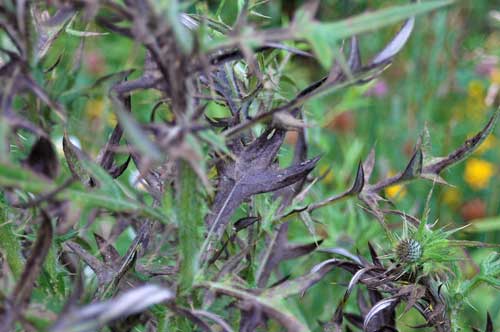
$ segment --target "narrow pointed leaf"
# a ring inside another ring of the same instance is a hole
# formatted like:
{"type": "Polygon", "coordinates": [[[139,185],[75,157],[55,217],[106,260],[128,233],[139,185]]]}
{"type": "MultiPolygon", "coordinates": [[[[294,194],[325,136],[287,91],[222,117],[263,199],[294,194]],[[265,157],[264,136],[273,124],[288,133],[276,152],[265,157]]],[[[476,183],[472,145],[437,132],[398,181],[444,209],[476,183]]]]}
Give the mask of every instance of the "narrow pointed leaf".
{"type": "Polygon", "coordinates": [[[420,176],[422,170],[423,156],[422,152],[420,148],[418,148],[414,153],[408,164],[403,172],[401,176],[401,180],[406,180],[413,179],[420,176]]]}

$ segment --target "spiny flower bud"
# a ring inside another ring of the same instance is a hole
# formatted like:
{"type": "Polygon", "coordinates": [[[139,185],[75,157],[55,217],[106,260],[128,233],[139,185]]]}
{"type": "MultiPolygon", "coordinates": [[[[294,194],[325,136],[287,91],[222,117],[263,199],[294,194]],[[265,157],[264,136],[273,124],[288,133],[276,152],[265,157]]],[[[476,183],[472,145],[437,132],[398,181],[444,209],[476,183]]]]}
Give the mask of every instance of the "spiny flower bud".
{"type": "Polygon", "coordinates": [[[421,257],[422,253],[422,248],[419,242],[413,239],[402,239],[397,245],[395,249],[395,254],[397,258],[400,262],[407,263],[413,263],[417,261],[421,257]]]}

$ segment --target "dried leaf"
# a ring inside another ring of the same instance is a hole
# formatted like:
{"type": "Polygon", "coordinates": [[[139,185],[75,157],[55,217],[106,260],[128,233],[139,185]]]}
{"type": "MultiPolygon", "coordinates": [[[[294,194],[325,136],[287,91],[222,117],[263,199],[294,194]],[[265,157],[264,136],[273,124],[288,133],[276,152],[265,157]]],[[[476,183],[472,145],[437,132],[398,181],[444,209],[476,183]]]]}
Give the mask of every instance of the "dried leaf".
{"type": "Polygon", "coordinates": [[[442,170],[461,161],[474,152],[479,146],[487,137],[492,131],[495,125],[500,114],[500,106],[492,115],[489,120],[485,126],[481,131],[471,138],[466,140],[464,144],[449,154],[445,157],[436,162],[428,164],[423,167],[422,173],[427,174],[434,174],[438,175],[442,170]]]}
{"type": "Polygon", "coordinates": [[[348,192],[351,195],[353,195],[361,193],[363,189],[365,183],[364,181],[365,177],[364,174],[363,165],[361,161],[360,161],[357,168],[356,177],[351,188],[348,192]]]}
{"type": "Polygon", "coordinates": [[[369,180],[373,172],[375,164],[375,150],[376,149],[372,148],[366,159],[363,164],[364,176],[364,181],[367,185],[369,182],[369,180]]]}
{"type": "Polygon", "coordinates": [[[219,178],[218,189],[213,205],[206,221],[209,230],[208,240],[212,245],[204,244],[205,249],[213,250],[212,246],[214,242],[221,238],[232,214],[244,200],[256,194],[274,191],[290,185],[304,178],[315,166],[319,158],[308,160],[291,166],[285,169],[277,169],[272,164],[283,141],[285,131],[277,129],[268,129],[261,136],[245,147],[237,145],[232,147],[236,160],[228,160],[218,165],[219,178]]]}
{"type": "Polygon", "coordinates": [[[63,244],[66,247],[78,256],[93,270],[96,275],[99,284],[99,288],[102,289],[113,280],[113,277],[115,273],[112,268],[108,266],[89,253],[78,244],[72,241],[67,241],[63,244]]]}
{"type": "Polygon", "coordinates": [[[54,147],[52,143],[48,138],[40,137],[31,149],[30,153],[27,158],[23,163],[29,167],[33,171],[50,179],[56,179],[59,169],[59,164],[57,155],[54,147]]]}
{"type": "Polygon", "coordinates": [[[262,297],[256,296],[246,291],[220,283],[207,283],[206,286],[215,291],[235,298],[241,301],[243,301],[255,307],[257,307],[269,316],[278,322],[289,332],[303,332],[308,330],[305,326],[286,310],[284,308],[280,308],[276,303],[262,297]]]}
{"type": "Polygon", "coordinates": [[[391,320],[394,315],[394,308],[399,302],[399,298],[387,298],[380,301],[374,305],[365,317],[363,325],[363,330],[366,332],[376,332],[381,328],[385,326],[391,326],[384,322],[388,319],[391,320]],[[377,323],[375,327],[372,323],[376,318],[377,323]]]}
{"type": "Polygon", "coordinates": [[[93,303],[80,308],[71,310],[64,315],[60,316],[58,320],[50,330],[52,332],[90,332],[98,329],[117,319],[129,316],[143,311],[152,305],[167,302],[173,300],[175,295],[172,291],[166,288],[150,284],[138,287],[127,291],[110,300],[106,301],[93,303]]]}
{"type": "Polygon", "coordinates": [[[117,251],[111,243],[111,242],[105,239],[96,233],[94,233],[94,237],[98,246],[100,252],[102,257],[105,264],[110,266],[114,268],[112,269],[116,269],[119,267],[117,263],[120,261],[121,257],[117,251]]]}
{"type": "Polygon", "coordinates": [[[421,149],[417,148],[405,169],[402,174],[400,178],[401,181],[403,181],[416,178],[421,174],[422,170],[423,155],[421,149]]]}
{"type": "Polygon", "coordinates": [[[83,155],[83,152],[74,145],[69,138],[67,132],[65,132],[63,138],[63,150],[68,167],[73,175],[80,180],[83,184],[87,185],[91,185],[92,179],[88,171],[84,167],[81,162],[81,160],[87,157],[83,155]]]}

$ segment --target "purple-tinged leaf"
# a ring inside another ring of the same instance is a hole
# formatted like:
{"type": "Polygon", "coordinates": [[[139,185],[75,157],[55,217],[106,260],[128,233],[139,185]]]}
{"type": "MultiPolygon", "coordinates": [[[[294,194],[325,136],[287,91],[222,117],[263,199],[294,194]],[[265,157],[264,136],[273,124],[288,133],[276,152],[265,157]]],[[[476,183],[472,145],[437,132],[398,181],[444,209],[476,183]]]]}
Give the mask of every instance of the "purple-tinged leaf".
{"type": "Polygon", "coordinates": [[[406,21],[400,30],[393,39],[388,43],[384,49],[380,52],[371,60],[371,64],[377,65],[389,61],[401,50],[408,40],[412,32],[414,25],[415,19],[412,17],[406,21]]]}
{"type": "Polygon", "coordinates": [[[98,234],[94,232],[94,237],[98,246],[99,250],[105,264],[112,267],[115,269],[119,268],[118,263],[121,259],[121,257],[110,241],[105,239],[98,234]]]}
{"type": "Polygon", "coordinates": [[[172,291],[166,288],[151,284],[147,284],[127,291],[109,300],[101,302],[97,302],[75,309],[71,310],[64,315],[60,316],[58,320],[50,330],[52,332],[89,332],[94,331],[117,319],[125,317],[142,312],[152,305],[168,302],[174,299],[175,295],[172,291]]]}
{"type": "Polygon", "coordinates": [[[363,326],[363,330],[366,332],[376,332],[381,328],[385,326],[385,325],[372,326],[371,322],[375,319],[379,320],[379,316],[386,317],[394,315],[395,306],[401,301],[397,298],[387,298],[382,300],[375,304],[367,314],[364,319],[363,326]]]}
{"type": "Polygon", "coordinates": [[[303,296],[306,291],[311,287],[324,278],[327,273],[332,270],[334,266],[328,265],[314,272],[311,272],[299,277],[293,279],[289,279],[273,287],[266,289],[261,295],[268,298],[275,299],[284,299],[290,296],[295,295],[299,295],[303,296]]]}
{"type": "Polygon", "coordinates": [[[79,257],[93,270],[96,275],[99,284],[99,288],[102,289],[113,280],[113,277],[115,273],[112,268],[108,266],[89,253],[78,244],[72,241],[67,241],[63,244],[79,257]]]}
{"type": "Polygon", "coordinates": [[[438,174],[444,169],[461,161],[474,152],[479,146],[487,137],[492,131],[495,125],[500,114],[500,106],[492,115],[489,120],[481,131],[471,138],[466,140],[465,143],[447,156],[443,158],[436,162],[428,164],[423,167],[422,173],[438,174]]]}
{"type": "Polygon", "coordinates": [[[269,317],[274,319],[284,327],[289,332],[303,332],[308,330],[304,325],[285,309],[277,305],[278,304],[264,297],[257,296],[247,291],[220,283],[206,283],[204,286],[219,293],[236,298],[237,299],[261,310],[269,317]]]}
{"type": "Polygon", "coordinates": [[[353,254],[345,248],[338,247],[336,248],[323,248],[319,250],[321,252],[335,254],[343,256],[350,259],[354,262],[359,263],[357,264],[362,264],[362,262],[358,256],[353,254]]]}
{"type": "Polygon", "coordinates": [[[202,252],[208,249],[208,254],[214,251],[213,246],[222,236],[233,213],[244,200],[256,194],[276,191],[303,179],[315,166],[319,159],[319,157],[296,164],[284,169],[276,169],[273,164],[284,138],[285,131],[278,129],[269,129],[247,146],[241,146],[238,142],[231,147],[237,160],[228,160],[220,162],[218,166],[219,176],[218,190],[210,212],[206,220],[209,233],[202,252]]]}
{"type": "Polygon", "coordinates": [[[405,169],[402,174],[400,178],[400,181],[404,181],[412,179],[419,177],[422,171],[423,156],[421,148],[417,148],[405,169]]]}
{"type": "Polygon", "coordinates": [[[125,162],[119,165],[113,165],[109,170],[109,174],[115,179],[121,176],[125,171],[127,169],[130,162],[132,158],[131,155],[129,155],[125,162]]]}
{"type": "Polygon", "coordinates": [[[372,242],[368,242],[368,245],[370,253],[371,258],[374,265],[381,267],[382,265],[380,261],[377,253],[375,249],[371,243],[372,242]]]}
{"type": "Polygon", "coordinates": [[[351,195],[360,194],[363,189],[365,183],[364,180],[364,174],[363,165],[361,161],[360,161],[357,168],[356,177],[350,190],[349,189],[349,194],[351,195]]]}
{"type": "Polygon", "coordinates": [[[339,303],[332,318],[332,322],[338,325],[342,325],[343,311],[345,306],[354,288],[358,283],[363,276],[363,275],[372,270],[379,267],[373,266],[368,266],[370,267],[365,267],[359,270],[354,274],[349,283],[343,297],[339,303]]]}
{"type": "Polygon", "coordinates": [[[52,143],[48,138],[40,137],[34,145],[31,150],[27,158],[23,163],[33,171],[38,174],[45,176],[50,179],[56,179],[59,169],[59,163],[57,155],[54,147],[52,143]]]}
{"type": "Polygon", "coordinates": [[[317,209],[334,203],[351,196],[355,196],[359,194],[363,191],[365,185],[363,165],[360,160],[357,170],[356,176],[350,189],[347,190],[341,193],[327,198],[319,202],[314,203],[308,206],[307,209],[308,212],[313,211],[317,209]]]}
{"type": "Polygon", "coordinates": [[[75,15],[75,9],[70,6],[65,6],[58,9],[50,18],[48,11],[40,12],[36,7],[38,6],[32,6],[33,22],[38,35],[35,52],[37,60],[43,58],[62,31],[67,22],[75,15]]]}
{"type": "Polygon", "coordinates": [[[246,217],[238,220],[234,223],[234,228],[235,232],[238,232],[252,225],[256,222],[260,220],[260,217],[246,217]]]}
{"type": "Polygon", "coordinates": [[[363,164],[364,175],[364,181],[367,185],[373,172],[375,164],[375,150],[376,149],[372,148],[366,159],[363,164]]]}
{"type": "Polygon", "coordinates": [[[196,315],[210,319],[218,325],[219,325],[223,332],[233,332],[233,330],[229,324],[220,316],[208,311],[204,310],[191,310],[191,312],[195,315],[196,315]]]}
{"type": "Polygon", "coordinates": [[[348,65],[351,72],[356,72],[361,68],[362,64],[361,56],[357,37],[353,36],[351,39],[350,48],[350,52],[348,60],[348,65]]]}

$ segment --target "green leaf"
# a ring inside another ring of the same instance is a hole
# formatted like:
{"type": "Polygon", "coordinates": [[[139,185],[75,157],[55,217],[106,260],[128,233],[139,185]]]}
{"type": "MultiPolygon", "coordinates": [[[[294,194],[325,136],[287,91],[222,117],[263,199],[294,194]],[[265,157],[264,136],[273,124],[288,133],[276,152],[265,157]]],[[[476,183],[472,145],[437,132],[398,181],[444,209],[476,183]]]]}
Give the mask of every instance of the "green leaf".
{"type": "Polygon", "coordinates": [[[480,219],[476,219],[466,228],[465,229],[466,232],[484,232],[499,231],[500,229],[500,216],[495,216],[497,217],[484,218],[480,219]]]}
{"type": "MultiPolygon", "coordinates": [[[[121,212],[136,213],[164,221],[169,219],[158,209],[152,208],[127,197],[123,197],[117,198],[110,196],[109,192],[100,189],[92,190],[84,188],[77,184],[72,186],[68,189],[59,192],[56,196],[57,199],[68,199],[73,203],[83,206],[91,205],[90,206],[103,208],[115,212],[121,212]]],[[[44,194],[54,190],[58,187],[53,183],[41,178],[29,171],[13,165],[0,163],[0,186],[7,187],[13,187],[36,194],[44,194]]]]}
{"type": "Polygon", "coordinates": [[[117,116],[120,124],[123,128],[124,132],[127,137],[137,150],[147,157],[154,161],[160,161],[163,159],[162,154],[158,147],[150,140],[146,134],[140,127],[136,120],[127,112],[120,107],[116,107],[115,110],[117,116]]]}
{"type": "Polygon", "coordinates": [[[433,1],[396,6],[369,13],[362,14],[335,22],[324,23],[318,22],[308,22],[299,26],[298,36],[303,38],[309,41],[321,64],[326,68],[330,68],[334,54],[332,50],[337,46],[336,44],[343,39],[390,25],[411,17],[420,14],[448,5],[453,2],[449,0],[433,1]]]}
{"type": "Polygon", "coordinates": [[[23,270],[24,259],[21,254],[21,248],[20,243],[17,238],[12,228],[12,224],[8,218],[8,211],[9,207],[5,203],[4,193],[0,191],[0,252],[4,254],[8,265],[13,274],[16,279],[19,278],[23,270]]]}
{"type": "Polygon", "coordinates": [[[118,185],[116,180],[99,165],[89,160],[84,159],[82,162],[83,165],[100,185],[101,190],[106,192],[110,194],[115,198],[120,198],[124,197],[124,194],[119,185],[118,185]]]}
{"type": "Polygon", "coordinates": [[[180,273],[180,286],[181,290],[191,289],[194,279],[199,267],[199,251],[202,246],[202,235],[204,222],[203,213],[203,198],[198,190],[199,185],[196,173],[186,161],[179,161],[177,188],[177,216],[179,231],[180,252],[181,256],[180,273]]]}

